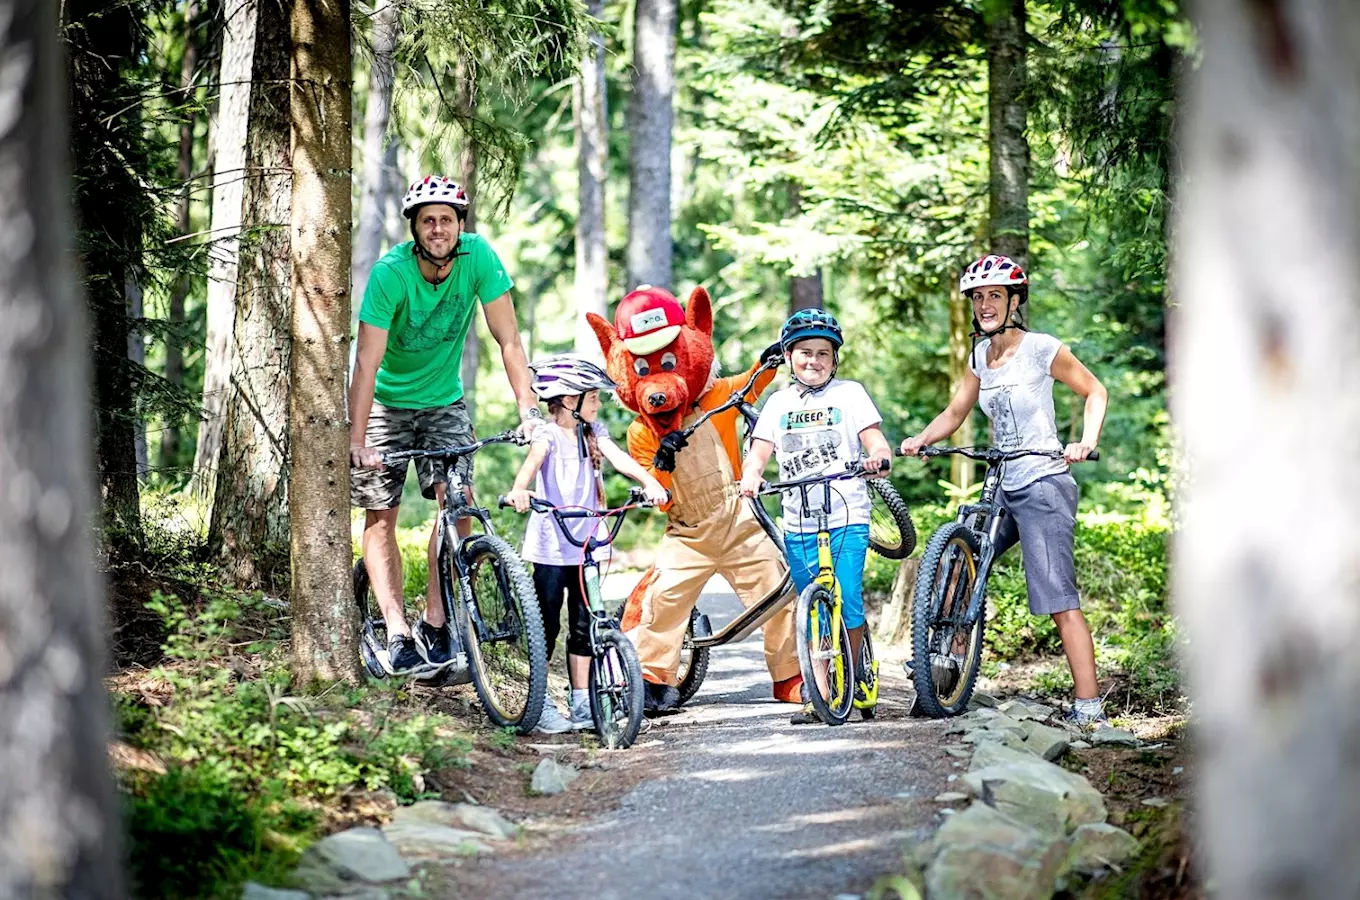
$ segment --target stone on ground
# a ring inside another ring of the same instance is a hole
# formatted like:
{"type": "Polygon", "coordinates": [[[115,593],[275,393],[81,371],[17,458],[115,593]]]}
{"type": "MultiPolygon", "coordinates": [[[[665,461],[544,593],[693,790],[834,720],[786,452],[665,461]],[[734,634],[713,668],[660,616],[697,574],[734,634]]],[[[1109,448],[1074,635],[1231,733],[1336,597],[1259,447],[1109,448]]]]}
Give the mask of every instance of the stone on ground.
{"type": "Polygon", "coordinates": [[[1040,900],[1051,897],[1066,854],[1066,842],[1062,837],[1042,834],[984,804],[976,803],[947,820],[936,834],[933,845],[933,857],[926,871],[927,894],[931,897],[952,898],[1005,898],[1009,900],[1040,900]]]}
{"type": "Polygon", "coordinates": [[[242,900],[311,900],[310,895],[304,891],[277,889],[261,885],[249,880],[243,887],[242,900]]]}
{"type": "Polygon", "coordinates": [[[1046,760],[1053,761],[1062,756],[1069,748],[1069,735],[1063,730],[1044,725],[1037,721],[1029,720],[1024,723],[1026,735],[1025,742],[1027,749],[1046,760]]]}
{"type": "Polygon", "coordinates": [[[547,795],[554,795],[566,790],[569,784],[580,775],[570,764],[562,764],[551,758],[542,759],[534,772],[531,781],[531,791],[538,794],[547,795]]]}
{"type": "Polygon", "coordinates": [[[340,893],[357,884],[384,882],[410,878],[410,869],[397,850],[378,829],[370,828],[355,828],[326,837],[307,850],[294,874],[295,883],[314,894],[340,893]]]}
{"type": "Polygon", "coordinates": [[[998,707],[999,711],[1015,719],[1044,720],[1050,717],[1054,711],[1053,708],[1039,703],[1015,699],[1003,703],[998,707]]]}
{"type": "Polygon", "coordinates": [[[1084,777],[1031,754],[1019,754],[1009,748],[980,745],[969,772],[962,779],[965,785],[985,803],[1016,819],[1046,832],[1054,832],[1061,836],[1081,824],[1105,822],[1106,814],[1103,798],[1084,777]]]}
{"type": "Polygon", "coordinates": [[[1093,874],[1104,868],[1122,865],[1139,850],[1138,841],[1126,831],[1106,823],[1093,823],[1079,826],[1070,837],[1064,869],[1084,874],[1093,874]]]}
{"type": "Polygon", "coordinates": [[[383,827],[383,835],[406,857],[433,858],[471,855],[492,851],[483,841],[487,837],[480,833],[412,819],[399,822],[395,821],[383,827]]]}
{"type": "Polygon", "coordinates": [[[496,839],[509,839],[517,836],[520,830],[519,826],[509,821],[494,808],[466,803],[450,803],[442,801],[420,801],[410,806],[400,807],[393,813],[393,823],[420,822],[477,832],[478,837],[496,839]]]}
{"type": "Polygon", "coordinates": [[[1141,744],[1140,740],[1131,732],[1125,729],[1117,728],[1104,728],[1091,733],[1089,737],[1090,742],[1096,746],[1108,746],[1136,748],[1141,744]]]}

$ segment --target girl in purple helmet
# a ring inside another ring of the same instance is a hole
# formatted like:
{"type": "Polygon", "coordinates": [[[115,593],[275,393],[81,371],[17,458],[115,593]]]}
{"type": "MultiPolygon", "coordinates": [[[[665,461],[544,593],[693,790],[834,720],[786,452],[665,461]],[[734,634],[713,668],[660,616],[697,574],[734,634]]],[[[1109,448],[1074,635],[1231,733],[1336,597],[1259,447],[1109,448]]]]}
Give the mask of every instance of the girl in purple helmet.
{"type": "MultiPolygon", "coordinates": [[[[534,393],[549,405],[549,424],[534,435],[528,454],[506,498],[518,512],[528,511],[532,495],[558,506],[598,508],[605,502],[600,472],[601,460],[608,460],[617,471],[641,483],[649,500],[662,504],[669,497],[664,487],[612,441],[598,419],[601,392],[617,388],[602,368],[583,358],[560,354],[531,363],[534,393]]],[[[566,645],[571,692],[568,719],[550,699],[545,704],[536,731],[549,734],[592,728],[587,688],[590,661],[589,612],[583,590],[582,551],[560,533],[558,524],[549,514],[535,512],[529,517],[521,557],[534,565],[534,584],[544,619],[545,641],[550,659],[560,630],[563,601],[567,602],[569,625],[566,645]]],[[[584,539],[596,523],[593,519],[572,522],[576,539],[584,539]]]]}
{"type": "Polygon", "coordinates": [[[976,402],[992,422],[993,446],[1002,449],[1061,449],[1065,458],[1025,457],[1007,463],[998,497],[1009,512],[997,540],[997,556],[1018,542],[1023,554],[1030,612],[1053,617],[1074,681],[1075,704],[1067,719],[1087,729],[1107,724],[1098,693],[1093,644],[1089,627],[1081,610],[1073,560],[1077,488],[1067,465],[1086,459],[1097,446],[1107,407],[1107,390],[1061,341],[1050,335],[1028,331],[1020,314],[1027,299],[1028,278],[1021,267],[1005,256],[989,255],[971,264],[961,276],[960,291],[972,305],[975,344],[962,382],[947,407],[924,430],[900,444],[903,455],[918,455],[921,448],[947,438],[959,428],[976,402]],[[1085,400],[1081,440],[1065,444],[1058,437],[1052,391],[1054,380],[1062,382],[1085,400]]]}

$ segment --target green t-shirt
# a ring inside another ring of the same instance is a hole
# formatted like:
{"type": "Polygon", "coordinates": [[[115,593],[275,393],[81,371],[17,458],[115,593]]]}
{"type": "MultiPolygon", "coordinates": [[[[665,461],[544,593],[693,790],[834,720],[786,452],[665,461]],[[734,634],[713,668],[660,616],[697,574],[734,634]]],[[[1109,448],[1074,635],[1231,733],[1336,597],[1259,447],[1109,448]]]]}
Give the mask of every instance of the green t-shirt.
{"type": "Polygon", "coordinates": [[[449,405],[462,397],[461,358],[467,331],[479,300],[484,305],[506,293],[514,285],[491,245],[478,234],[463,234],[451,274],[438,286],[430,284],[421,274],[411,241],[395,246],[373,266],[360,309],[360,321],[389,331],[386,351],[376,376],[375,400],[386,406],[409,409],[423,409],[449,405]]]}

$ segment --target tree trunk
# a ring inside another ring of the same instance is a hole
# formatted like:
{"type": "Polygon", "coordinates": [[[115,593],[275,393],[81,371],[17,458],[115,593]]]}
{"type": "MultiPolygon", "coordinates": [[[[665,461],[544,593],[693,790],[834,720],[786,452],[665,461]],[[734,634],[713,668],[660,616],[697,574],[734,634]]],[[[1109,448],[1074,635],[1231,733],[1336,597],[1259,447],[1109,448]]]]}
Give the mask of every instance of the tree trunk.
{"type": "MultiPolygon", "coordinates": [[[[949,339],[949,396],[953,397],[962,382],[968,366],[971,347],[971,308],[969,303],[956,293],[951,292],[949,339]]],[[[951,457],[951,482],[960,489],[966,489],[976,481],[976,461],[960,456],[951,457]]],[[[954,446],[972,446],[975,441],[975,427],[971,409],[957,431],[949,439],[954,446]]]]}
{"type": "MultiPolygon", "coordinates": [[[[812,276],[791,276],[790,281],[789,310],[790,315],[800,310],[806,309],[823,308],[824,302],[821,267],[812,276]]],[[[789,181],[788,186],[789,211],[786,218],[793,219],[801,213],[801,185],[795,181],[789,181]]]]}
{"type": "Polygon", "coordinates": [[[672,104],[677,14],[677,0],[636,0],[632,82],[632,96],[629,109],[630,133],[629,219],[627,255],[628,290],[645,283],[672,289],[672,249],[670,222],[672,104]]]}
{"type": "Polygon", "coordinates": [[[224,409],[224,426],[211,509],[209,544],[239,587],[271,587],[286,570],[288,541],[287,477],[289,404],[288,388],[290,350],[288,281],[292,272],[288,230],[290,201],[289,30],[286,0],[257,0],[256,32],[245,166],[242,234],[238,264],[232,368],[224,409]]]}
{"type": "MultiPolygon", "coordinates": [[[[146,355],[143,327],[141,323],[144,318],[144,293],[141,285],[136,278],[128,277],[125,282],[125,297],[130,323],[128,333],[127,356],[136,370],[144,371],[146,355]]],[[[144,482],[149,472],[146,423],[140,414],[134,418],[134,449],[136,461],[136,473],[139,483],[144,482]]]]}
{"type": "MultiPolygon", "coordinates": [[[[481,350],[481,341],[477,328],[478,315],[474,314],[468,325],[460,368],[460,375],[464,390],[464,400],[471,422],[476,425],[476,403],[477,379],[481,350]]],[[[478,149],[470,131],[466,134],[459,156],[459,178],[471,201],[465,222],[465,230],[475,233],[477,222],[476,204],[477,194],[478,149]]],[[[460,57],[456,70],[457,83],[455,101],[459,115],[469,122],[477,114],[477,88],[472,69],[460,57]]]]}
{"type": "Polygon", "coordinates": [[[919,569],[920,557],[913,557],[900,562],[891,587],[888,601],[884,606],[877,630],[878,637],[886,644],[904,643],[910,640],[912,631],[912,602],[915,583],[919,569]]]}
{"type": "Polygon", "coordinates": [[[1002,0],[987,7],[987,47],[989,67],[989,146],[990,160],[988,236],[990,252],[1009,256],[1023,267],[1028,269],[1028,187],[1030,156],[1025,134],[1027,113],[1026,86],[1026,17],[1025,0],[1002,0]]]}
{"type": "Polygon", "coordinates": [[[345,398],[349,338],[351,239],[351,56],[348,0],[294,0],[291,23],[292,45],[292,344],[289,445],[291,452],[289,487],[293,672],[297,683],[358,679],[358,625],[349,576],[351,560],[348,421],[345,398]]]}
{"type": "Polygon", "coordinates": [[[141,529],[135,436],[136,388],[128,358],[129,327],[127,281],[142,277],[143,190],[131,166],[145,163],[132,136],[139,130],[140,121],[131,122],[122,85],[124,65],[137,58],[144,48],[130,8],[110,8],[101,0],[66,0],[64,10],[71,68],[72,157],[81,161],[83,178],[74,185],[81,236],[81,255],[92,321],[91,335],[94,361],[96,462],[103,500],[104,520],[113,544],[139,541],[141,529]]]}
{"type": "Polygon", "coordinates": [[[380,5],[372,17],[373,62],[370,69],[364,125],[363,168],[360,187],[359,218],[354,255],[354,295],[361,299],[367,284],[369,273],[381,254],[388,180],[384,171],[384,140],[389,126],[394,82],[394,52],[399,30],[398,6],[390,0],[374,0],[380,5]]]}
{"type": "Polygon", "coordinates": [[[1355,153],[1360,126],[1360,70],[1353,50],[1360,37],[1360,9],[1354,3],[1283,0],[1269,4],[1199,4],[1200,63],[1191,79],[1184,122],[1185,176],[1180,183],[1171,397],[1187,468],[1175,546],[1174,595],[1188,635],[1189,679],[1196,712],[1201,840],[1215,894],[1238,899],[1360,897],[1360,860],[1353,838],[1360,829],[1360,672],[1354,656],[1360,641],[1360,584],[1355,575],[1355,548],[1360,545],[1360,477],[1353,463],[1360,426],[1360,284],[1349,271],[1360,239],[1360,162],[1355,153]]]}
{"type": "Polygon", "coordinates": [[[0,56],[7,61],[0,82],[11,105],[0,135],[0,234],[24,245],[0,254],[0,317],[8,324],[0,350],[0,495],[0,653],[5,673],[0,681],[0,817],[7,838],[0,847],[0,897],[117,899],[124,895],[120,869],[120,824],[106,753],[108,707],[100,679],[105,670],[103,602],[88,525],[92,516],[90,383],[87,320],[70,267],[66,114],[56,5],[46,0],[0,0],[0,56]]]}
{"type": "Polygon", "coordinates": [[[217,115],[213,125],[214,165],[210,235],[212,243],[208,275],[206,336],[204,359],[202,420],[199,425],[194,467],[194,490],[208,500],[215,485],[224,421],[224,408],[234,356],[235,301],[243,207],[247,139],[259,0],[226,0],[217,115]]]}
{"type": "MultiPolygon", "coordinates": [[[[165,342],[165,379],[171,385],[177,387],[183,384],[183,342],[182,331],[185,321],[185,302],[191,286],[189,273],[184,272],[176,280],[169,299],[168,322],[172,329],[171,338],[165,342]]],[[[192,192],[190,181],[193,174],[193,153],[195,116],[187,114],[179,129],[179,140],[177,176],[182,186],[177,209],[177,232],[182,236],[191,233],[190,208],[192,192]]],[[[184,54],[182,58],[179,101],[189,107],[194,95],[194,77],[197,64],[197,0],[187,0],[185,8],[184,54]]],[[[181,423],[178,416],[163,422],[159,446],[159,465],[170,467],[177,465],[181,438],[181,423]]]]}
{"type": "MultiPolygon", "coordinates": [[[[608,274],[605,223],[605,187],[608,174],[607,115],[605,80],[605,55],[603,38],[598,31],[592,31],[588,49],[582,59],[573,94],[575,132],[577,148],[579,209],[576,227],[575,250],[575,297],[578,305],[574,340],[574,352],[601,360],[600,343],[586,321],[587,312],[607,317],[608,274]]],[[[586,12],[597,19],[603,15],[603,0],[587,0],[586,12]]]]}
{"type": "Polygon", "coordinates": [[[400,140],[395,137],[389,142],[384,158],[387,187],[388,210],[385,215],[384,224],[388,249],[410,239],[409,225],[402,213],[402,203],[409,184],[403,169],[402,159],[403,155],[400,140]]]}

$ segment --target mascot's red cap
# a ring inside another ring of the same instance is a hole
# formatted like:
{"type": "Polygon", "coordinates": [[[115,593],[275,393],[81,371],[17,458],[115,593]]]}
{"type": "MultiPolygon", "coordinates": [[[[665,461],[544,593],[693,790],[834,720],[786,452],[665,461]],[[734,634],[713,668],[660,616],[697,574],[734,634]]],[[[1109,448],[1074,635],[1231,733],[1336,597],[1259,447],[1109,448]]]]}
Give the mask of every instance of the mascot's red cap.
{"type": "Polygon", "coordinates": [[[615,327],[626,348],[634,355],[641,356],[653,353],[670,344],[679,334],[685,321],[684,310],[675,297],[664,289],[641,284],[621,300],[615,314],[615,327]]]}

